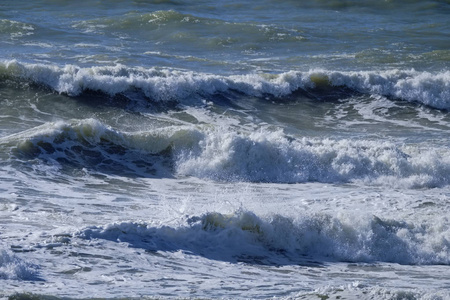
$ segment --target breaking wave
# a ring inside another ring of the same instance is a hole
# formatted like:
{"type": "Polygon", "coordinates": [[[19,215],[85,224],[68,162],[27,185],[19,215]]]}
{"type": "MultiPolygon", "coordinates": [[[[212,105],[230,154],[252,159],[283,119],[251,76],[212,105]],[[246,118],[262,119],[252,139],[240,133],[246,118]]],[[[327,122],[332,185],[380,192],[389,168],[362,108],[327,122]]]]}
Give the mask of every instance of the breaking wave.
{"type": "Polygon", "coordinates": [[[101,227],[94,226],[83,229],[77,236],[87,239],[102,239],[127,243],[132,247],[140,248],[150,251],[184,251],[191,254],[204,256],[211,259],[246,262],[260,264],[279,264],[306,263],[312,259],[322,261],[332,260],[358,262],[370,262],[377,261],[407,264],[450,264],[449,244],[450,236],[449,226],[445,219],[422,223],[418,222],[414,223],[400,220],[389,220],[376,217],[356,219],[343,216],[339,217],[323,214],[307,215],[294,219],[277,215],[261,218],[249,211],[240,211],[227,215],[213,212],[188,218],[186,225],[176,228],[168,226],[155,227],[146,223],[130,222],[116,223],[101,227]]]}
{"type": "Polygon", "coordinates": [[[127,176],[157,176],[161,177],[188,176],[220,181],[241,181],[279,183],[296,183],[311,182],[340,183],[357,182],[367,184],[421,188],[441,187],[450,184],[450,154],[447,148],[430,148],[418,146],[397,145],[390,142],[370,140],[303,138],[296,139],[279,131],[262,130],[258,132],[248,133],[215,129],[208,126],[172,126],[137,132],[126,132],[115,129],[94,119],[86,119],[67,122],[48,123],[20,133],[0,138],[0,148],[4,155],[9,155],[9,159],[39,163],[43,161],[59,168],[92,169],[96,171],[127,176]]]}
{"type": "Polygon", "coordinates": [[[433,73],[410,70],[367,71],[344,72],[323,70],[312,70],[304,72],[292,71],[279,74],[250,74],[225,76],[187,71],[152,68],[148,69],[137,67],[132,68],[121,65],[110,67],[97,67],[83,68],[72,65],[62,67],[37,64],[28,64],[15,61],[0,62],[0,78],[6,79],[21,80],[48,87],[59,93],[76,96],[88,91],[98,91],[112,96],[138,90],[146,97],[154,101],[165,101],[172,100],[187,104],[195,98],[199,96],[207,97],[218,93],[233,91],[250,96],[259,97],[264,97],[268,96],[281,98],[291,95],[297,91],[329,91],[335,89],[345,88],[355,92],[373,95],[379,95],[411,102],[416,102],[439,109],[450,109],[450,71],[444,71],[433,73]]]}

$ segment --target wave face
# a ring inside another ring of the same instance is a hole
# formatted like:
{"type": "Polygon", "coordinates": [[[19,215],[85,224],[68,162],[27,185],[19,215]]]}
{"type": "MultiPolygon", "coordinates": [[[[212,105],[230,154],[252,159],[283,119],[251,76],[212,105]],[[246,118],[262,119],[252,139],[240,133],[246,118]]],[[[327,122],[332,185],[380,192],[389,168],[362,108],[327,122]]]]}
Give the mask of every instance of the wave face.
{"type": "Polygon", "coordinates": [[[152,142],[152,134],[141,136],[123,134],[93,119],[69,123],[59,122],[44,125],[19,134],[2,138],[2,146],[11,149],[11,154],[20,159],[32,160],[38,158],[54,167],[50,169],[60,171],[64,169],[69,170],[73,169],[78,170],[85,168],[106,173],[119,174],[130,176],[150,176],[156,174],[155,165],[164,161],[164,152],[154,160],[154,155],[165,151],[170,145],[170,136],[165,140],[156,134],[152,142]]]}
{"type": "Polygon", "coordinates": [[[389,142],[363,140],[359,141],[309,138],[297,139],[290,137],[279,131],[275,132],[265,131],[250,134],[227,132],[207,128],[187,126],[177,126],[142,132],[122,132],[93,119],[69,122],[51,123],[17,134],[1,138],[1,147],[19,159],[32,160],[36,158],[60,168],[90,169],[109,173],[143,177],[162,176],[166,177],[181,176],[191,176],[225,182],[232,181],[264,182],[273,183],[300,183],[307,182],[340,183],[358,182],[369,184],[415,188],[428,187],[442,187],[450,184],[450,179],[445,175],[450,173],[450,154],[447,148],[427,150],[417,146],[398,146],[389,142]]]}
{"type": "Polygon", "coordinates": [[[349,218],[338,218],[327,215],[319,214],[292,219],[277,215],[264,219],[250,212],[239,211],[232,214],[208,213],[198,217],[189,217],[187,226],[176,228],[166,226],[154,227],[145,223],[125,222],[83,229],[78,235],[86,239],[103,239],[127,243],[132,247],[143,248],[149,251],[175,251],[182,250],[195,255],[200,255],[215,259],[267,264],[287,264],[300,263],[312,259],[321,260],[326,259],[350,262],[369,262],[378,261],[405,264],[450,264],[450,253],[446,245],[446,238],[449,234],[447,226],[441,227],[445,220],[423,224],[392,220],[383,220],[375,216],[364,220],[356,220],[349,218]]]}
{"type": "Polygon", "coordinates": [[[88,91],[97,91],[110,95],[125,94],[132,91],[140,91],[147,97],[155,101],[162,101],[175,100],[184,103],[197,96],[209,96],[219,93],[234,91],[245,95],[257,97],[271,96],[282,99],[299,90],[310,91],[319,91],[345,88],[355,92],[372,95],[377,95],[412,102],[416,102],[440,109],[450,109],[450,70],[436,73],[394,70],[392,71],[342,72],[321,70],[304,72],[293,71],[279,74],[255,74],[222,76],[209,74],[153,68],[151,69],[131,68],[123,66],[82,68],[71,65],[61,67],[36,64],[26,64],[15,61],[10,61],[0,64],[0,73],[3,78],[28,81],[32,83],[48,87],[59,93],[76,96],[88,91]]]}

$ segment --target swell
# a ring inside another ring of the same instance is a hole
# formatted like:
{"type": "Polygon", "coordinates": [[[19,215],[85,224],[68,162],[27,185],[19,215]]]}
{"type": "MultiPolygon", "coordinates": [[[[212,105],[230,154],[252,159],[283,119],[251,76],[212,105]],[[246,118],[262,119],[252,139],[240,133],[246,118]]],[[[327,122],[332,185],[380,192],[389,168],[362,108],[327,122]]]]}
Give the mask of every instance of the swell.
{"type": "Polygon", "coordinates": [[[349,182],[411,188],[423,188],[442,187],[450,184],[450,154],[448,149],[416,145],[397,145],[386,141],[366,140],[306,138],[297,139],[281,132],[263,130],[251,133],[238,133],[220,128],[214,129],[207,125],[189,125],[150,129],[138,132],[124,132],[106,125],[94,119],[85,119],[68,122],[48,123],[20,133],[0,138],[0,147],[4,161],[19,168],[33,166],[34,173],[40,171],[42,164],[54,166],[56,171],[88,169],[103,173],[134,177],[167,177],[188,176],[224,182],[235,181],[278,183],[301,183],[306,182],[345,183],[349,182]]]}
{"type": "Polygon", "coordinates": [[[450,264],[450,256],[447,237],[449,228],[445,218],[429,222],[383,219],[375,216],[363,218],[337,217],[325,214],[315,214],[289,218],[279,215],[274,215],[262,218],[251,212],[241,210],[228,215],[212,212],[186,219],[185,224],[179,227],[157,226],[142,222],[126,222],[110,224],[105,226],[94,226],[83,229],[76,235],[86,239],[101,239],[128,243],[131,247],[142,248],[150,252],[159,251],[177,251],[182,250],[189,254],[200,255],[211,259],[258,264],[306,264],[312,261],[321,262],[330,260],[358,262],[369,262],[378,261],[405,264],[450,264]]]}
{"type": "Polygon", "coordinates": [[[307,7],[316,7],[328,9],[343,10],[347,10],[352,9],[356,10],[367,9],[373,10],[373,12],[379,13],[385,11],[390,11],[393,9],[400,9],[418,13],[426,11],[437,12],[447,11],[449,8],[447,0],[433,0],[429,1],[411,0],[389,1],[363,0],[364,1],[350,0],[344,1],[322,0],[317,0],[305,2],[299,2],[292,0],[286,0],[282,2],[286,2],[296,6],[307,7]]]}
{"type": "Polygon", "coordinates": [[[235,48],[243,47],[249,49],[246,45],[258,43],[267,43],[272,41],[285,42],[297,42],[305,39],[300,30],[287,29],[283,26],[269,25],[263,25],[246,20],[242,22],[227,21],[217,18],[212,18],[202,17],[192,14],[179,12],[172,10],[161,10],[147,13],[137,12],[130,12],[120,16],[110,17],[103,17],[79,22],[73,26],[87,32],[95,32],[107,35],[111,35],[115,36],[119,32],[126,36],[141,37],[148,39],[162,41],[169,43],[176,41],[185,42],[195,42],[211,49],[220,49],[231,45],[235,48]]]}
{"type": "Polygon", "coordinates": [[[255,97],[274,97],[280,101],[299,91],[329,92],[335,90],[339,91],[343,88],[359,93],[383,96],[410,102],[417,102],[434,108],[446,110],[450,109],[450,71],[443,71],[434,73],[411,70],[365,71],[346,72],[321,70],[312,70],[304,72],[293,71],[277,74],[249,74],[225,76],[187,71],[153,68],[128,67],[121,65],[110,67],[97,67],[83,68],[72,65],[62,67],[37,64],[28,64],[15,61],[0,62],[0,77],[2,81],[11,80],[23,81],[47,87],[59,93],[75,96],[91,91],[97,91],[111,96],[139,92],[145,97],[153,101],[175,101],[187,105],[198,102],[198,97],[209,97],[215,94],[233,91],[245,95],[255,97]]]}

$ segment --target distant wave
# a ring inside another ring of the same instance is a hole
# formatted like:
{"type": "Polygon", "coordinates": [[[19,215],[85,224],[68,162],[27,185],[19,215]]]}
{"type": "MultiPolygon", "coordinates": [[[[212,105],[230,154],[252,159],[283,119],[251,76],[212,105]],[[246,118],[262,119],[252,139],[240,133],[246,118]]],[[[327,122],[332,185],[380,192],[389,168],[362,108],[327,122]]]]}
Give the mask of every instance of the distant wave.
{"type": "Polygon", "coordinates": [[[310,91],[320,91],[338,88],[345,88],[360,93],[383,96],[411,102],[418,102],[439,109],[450,109],[450,71],[445,71],[433,73],[410,70],[366,71],[345,72],[321,70],[311,70],[306,72],[292,71],[279,74],[252,74],[224,76],[186,71],[153,68],[147,69],[137,67],[132,68],[121,65],[110,67],[97,67],[83,68],[72,65],[62,67],[39,64],[28,64],[15,61],[0,62],[0,78],[27,81],[48,87],[59,93],[76,96],[88,91],[98,91],[113,96],[119,94],[125,94],[130,91],[140,91],[146,97],[154,101],[165,101],[172,100],[187,103],[197,96],[209,96],[219,93],[234,91],[250,96],[260,97],[267,96],[275,97],[281,99],[299,90],[310,91]]]}
{"type": "Polygon", "coordinates": [[[189,39],[190,34],[183,35],[182,32],[198,32],[198,29],[208,30],[208,38],[196,35],[195,43],[211,49],[220,49],[224,46],[232,45],[237,48],[244,49],[248,49],[246,44],[264,43],[273,41],[284,42],[298,42],[306,39],[301,31],[271,24],[264,25],[247,20],[239,22],[231,21],[227,21],[220,18],[209,18],[193,14],[183,13],[172,10],[160,10],[151,12],[132,12],[119,16],[110,17],[110,16],[77,22],[74,26],[86,32],[97,32],[103,34],[116,34],[120,32],[124,34],[147,34],[152,31],[152,37],[167,43],[175,42],[178,46],[180,41],[189,42],[195,41],[189,39]],[[214,34],[213,39],[209,34],[214,34]]]}
{"type": "Polygon", "coordinates": [[[19,38],[23,36],[31,35],[34,33],[34,29],[36,29],[30,24],[24,23],[12,20],[4,19],[0,19],[0,36],[5,37],[4,34],[8,38],[15,39],[19,38]]]}
{"type": "Polygon", "coordinates": [[[383,219],[375,216],[356,220],[322,214],[304,216],[294,219],[275,215],[263,219],[251,212],[239,211],[228,215],[213,212],[189,218],[186,225],[177,228],[166,226],[155,227],[145,223],[125,222],[101,226],[88,227],[80,231],[77,235],[86,239],[102,239],[127,243],[132,247],[141,248],[151,251],[175,251],[182,250],[195,255],[201,255],[211,259],[248,262],[255,264],[301,264],[310,261],[336,260],[340,261],[365,262],[379,261],[406,264],[450,264],[450,254],[445,236],[449,234],[448,227],[441,223],[446,220],[437,220],[426,223],[414,223],[398,220],[383,219]]]}
{"type": "MultiPolygon", "coordinates": [[[[367,8],[381,10],[402,9],[402,10],[406,9],[410,11],[420,12],[421,11],[431,10],[448,9],[448,2],[445,0],[436,0],[426,1],[410,0],[388,1],[365,0],[361,1],[355,0],[340,1],[324,0],[313,0],[305,3],[301,3],[302,6],[311,7],[317,7],[333,9],[344,9],[357,8],[355,9],[367,8]]],[[[294,4],[301,4],[296,1],[286,0],[294,4]]]]}
{"type": "Polygon", "coordinates": [[[450,184],[450,153],[448,148],[421,148],[417,146],[399,146],[389,142],[364,140],[304,138],[296,139],[278,131],[273,132],[265,131],[250,133],[239,133],[199,126],[172,126],[140,132],[123,132],[110,127],[94,119],[87,119],[68,122],[48,123],[20,133],[0,138],[0,149],[5,155],[9,153],[11,159],[30,160],[36,163],[35,158],[54,165],[57,169],[67,167],[78,169],[87,169],[124,176],[189,176],[220,181],[238,181],[288,183],[317,182],[335,183],[358,182],[368,184],[422,188],[442,187],[450,184]]]}

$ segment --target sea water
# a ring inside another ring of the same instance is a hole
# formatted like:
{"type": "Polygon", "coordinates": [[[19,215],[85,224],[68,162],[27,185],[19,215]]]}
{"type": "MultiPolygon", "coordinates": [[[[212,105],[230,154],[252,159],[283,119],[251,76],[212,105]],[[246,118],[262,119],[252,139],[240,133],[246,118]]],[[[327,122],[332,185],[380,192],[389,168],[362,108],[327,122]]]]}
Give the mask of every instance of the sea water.
{"type": "Polygon", "coordinates": [[[448,137],[450,126],[450,2],[446,0],[417,1],[413,0],[212,1],[208,0],[112,1],[4,0],[0,5],[0,297],[14,299],[109,298],[344,299],[450,299],[450,143],[448,137]]]}

